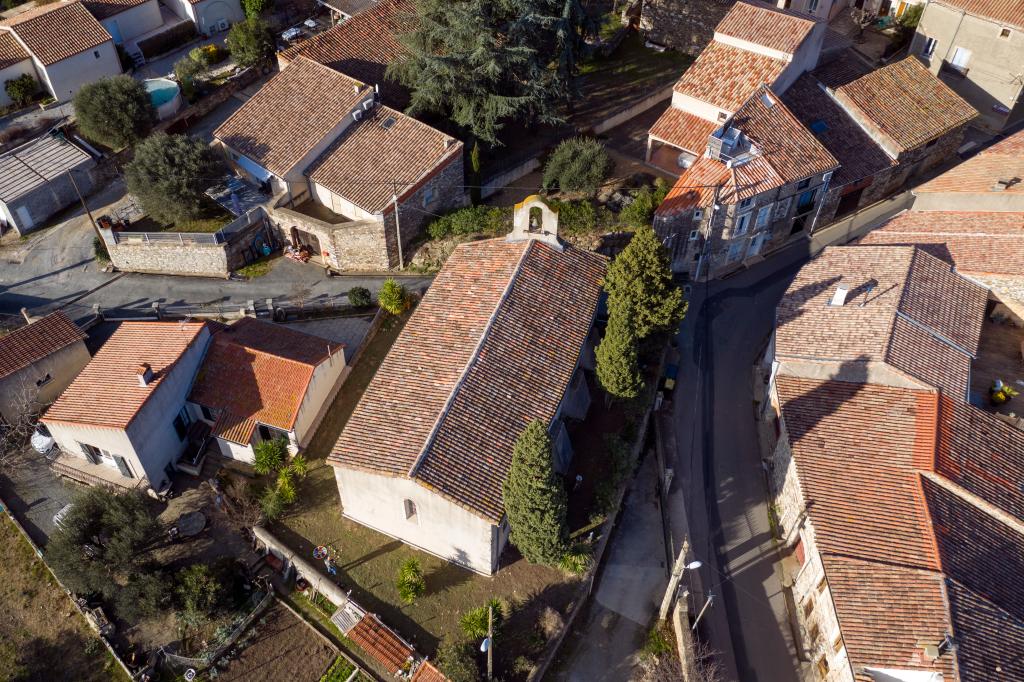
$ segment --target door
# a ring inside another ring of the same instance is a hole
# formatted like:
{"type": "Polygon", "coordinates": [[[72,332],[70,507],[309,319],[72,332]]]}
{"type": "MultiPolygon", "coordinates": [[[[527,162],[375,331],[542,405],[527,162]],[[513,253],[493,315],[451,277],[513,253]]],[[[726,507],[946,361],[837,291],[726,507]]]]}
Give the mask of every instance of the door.
{"type": "Polygon", "coordinates": [[[15,211],[17,218],[17,227],[19,232],[23,233],[31,229],[34,225],[34,221],[25,206],[18,206],[15,211]]]}
{"type": "Polygon", "coordinates": [[[951,66],[955,69],[963,73],[967,71],[968,64],[971,56],[971,51],[961,47],[956,47],[950,62],[951,66]]]}
{"type": "Polygon", "coordinates": [[[123,42],[122,34],[121,34],[117,20],[116,19],[111,21],[107,27],[112,38],[113,38],[113,42],[117,45],[121,45],[123,42]]]}
{"type": "Polygon", "coordinates": [[[755,237],[750,244],[745,257],[748,259],[759,254],[768,235],[762,233],[755,236],[755,237]]]}
{"type": "Polygon", "coordinates": [[[114,460],[117,467],[123,476],[127,478],[134,478],[134,476],[126,461],[124,457],[114,455],[114,460]]]}

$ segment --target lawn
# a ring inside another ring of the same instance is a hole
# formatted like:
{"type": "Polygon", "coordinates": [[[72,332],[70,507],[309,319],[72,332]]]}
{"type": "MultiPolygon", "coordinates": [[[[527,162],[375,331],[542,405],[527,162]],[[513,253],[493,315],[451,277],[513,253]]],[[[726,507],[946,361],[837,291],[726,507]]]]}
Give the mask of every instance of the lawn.
{"type": "Polygon", "coordinates": [[[249,279],[253,279],[264,276],[270,272],[274,265],[275,260],[280,257],[280,254],[270,256],[261,258],[236,270],[235,274],[249,279]]]}
{"type": "Polygon", "coordinates": [[[0,595],[4,616],[0,620],[0,680],[34,680],[45,681],[63,679],[89,682],[128,679],[42,563],[6,514],[0,514],[0,554],[4,557],[3,580],[0,586],[0,595]]]}
{"type": "Polygon", "coordinates": [[[202,203],[202,212],[201,216],[193,220],[180,221],[176,223],[164,223],[153,218],[148,215],[132,222],[128,229],[133,232],[165,232],[198,233],[215,233],[232,221],[234,217],[220,206],[211,200],[205,199],[202,203]]]}
{"type": "Polygon", "coordinates": [[[564,615],[579,583],[558,570],[526,563],[510,548],[503,557],[503,568],[493,577],[483,577],[411,548],[398,541],[342,518],[333,470],[324,460],[369,382],[408,317],[388,319],[364,351],[309,448],[310,472],[299,488],[299,502],[281,521],[274,524],[270,530],[308,557],[316,544],[332,545],[338,552],[338,581],[346,589],[352,589],[352,597],[415,645],[420,654],[433,656],[442,638],[461,634],[457,623],[462,614],[496,596],[513,606],[513,612],[495,646],[495,664],[506,680],[525,678],[523,661],[515,662],[520,656],[535,657],[546,643],[537,626],[541,614],[553,609],[564,615]],[[401,562],[414,557],[420,561],[426,579],[427,593],[410,606],[402,604],[394,582],[401,562]]]}

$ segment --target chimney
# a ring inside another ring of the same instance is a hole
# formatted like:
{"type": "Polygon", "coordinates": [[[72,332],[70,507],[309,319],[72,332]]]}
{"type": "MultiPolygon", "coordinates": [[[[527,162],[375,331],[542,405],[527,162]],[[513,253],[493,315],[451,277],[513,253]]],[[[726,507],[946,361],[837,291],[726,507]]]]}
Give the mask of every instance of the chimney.
{"type": "Polygon", "coordinates": [[[147,386],[153,379],[153,372],[150,364],[146,363],[141,363],[137,369],[137,378],[140,386],[143,387],[147,386]]]}

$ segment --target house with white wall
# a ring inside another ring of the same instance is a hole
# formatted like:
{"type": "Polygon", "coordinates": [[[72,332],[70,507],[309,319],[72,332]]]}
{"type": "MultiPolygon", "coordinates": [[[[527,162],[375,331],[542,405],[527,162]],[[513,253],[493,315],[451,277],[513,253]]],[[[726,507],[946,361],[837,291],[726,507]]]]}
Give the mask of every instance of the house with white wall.
{"type": "Polygon", "coordinates": [[[252,463],[252,445],[266,439],[286,437],[293,452],[307,444],[345,377],[344,346],[267,322],[245,318],[233,325],[187,322],[124,322],[42,417],[61,452],[53,466],[62,474],[89,484],[164,490],[184,453],[193,461],[199,460],[212,435],[222,456],[252,463]]]}
{"type": "Polygon", "coordinates": [[[81,0],[84,6],[108,32],[117,46],[160,28],[164,23],[158,0],[81,0]]]}
{"type": "Polygon", "coordinates": [[[340,270],[383,270],[401,265],[430,216],[464,205],[463,146],[459,141],[379,102],[376,89],[300,54],[214,131],[214,139],[236,171],[265,187],[274,198],[269,209],[283,241],[307,250],[316,263],[340,270]]]}
{"type": "Polygon", "coordinates": [[[234,24],[244,20],[245,16],[241,6],[240,0],[165,0],[166,5],[179,17],[194,22],[199,32],[205,35],[226,31],[234,24]]]}
{"type": "Polygon", "coordinates": [[[211,332],[207,324],[193,322],[123,322],[77,377],[49,408],[42,418],[60,450],[57,463],[74,473],[81,473],[79,480],[128,488],[148,486],[158,491],[169,485],[175,462],[189,444],[189,433],[194,421],[185,407],[185,401],[207,350],[211,332]]]}
{"type": "Polygon", "coordinates": [[[495,573],[510,532],[502,500],[502,485],[508,473],[515,441],[527,424],[537,419],[550,426],[556,470],[565,473],[573,455],[564,422],[585,417],[590,402],[587,379],[582,368],[606,266],[605,257],[561,243],[557,237],[557,215],[534,196],[516,206],[515,228],[508,237],[460,244],[433,282],[367,388],[327,460],[334,466],[343,516],[483,575],[495,573]],[[531,210],[540,215],[531,229],[531,210]]]}
{"type": "Polygon", "coordinates": [[[31,415],[54,400],[72,381],[91,359],[85,344],[85,333],[61,312],[57,311],[17,329],[0,338],[0,423],[14,424],[26,415],[31,415]]]}
{"type": "Polygon", "coordinates": [[[30,73],[22,55],[27,55],[34,76],[46,90],[59,102],[69,101],[82,86],[101,78],[121,74],[122,69],[113,38],[81,1],[63,2],[40,6],[0,22],[0,64],[8,64],[0,73],[6,79],[8,74],[30,73]],[[16,44],[9,42],[12,37],[16,44]]]}
{"type": "Polygon", "coordinates": [[[201,370],[188,397],[193,418],[207,422],[222,456],[249,463],[254,461],[254,445],[264,440],[286,439],[290,452],[297,452],[308,444],[339,390],[347,373],[343,345],[272,323],[246,317],[230,325],[212,325],[212,340],[201,370]]]}

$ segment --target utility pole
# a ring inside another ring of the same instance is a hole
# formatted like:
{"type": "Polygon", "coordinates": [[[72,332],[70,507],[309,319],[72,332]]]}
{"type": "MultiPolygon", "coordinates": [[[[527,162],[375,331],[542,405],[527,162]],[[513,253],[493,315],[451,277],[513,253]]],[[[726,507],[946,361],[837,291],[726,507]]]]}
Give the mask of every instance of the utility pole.
{"type": "Polygon", "coordinates": [[[695,631],[697,626],[708,607],[712,604],[714,598],[713,594],[709,592],[708,596],[705,603],[697,617],[694,622],[691,628],[691,631],[695,631]]]}
{"type": "Polygon", "coordinates": [[[75,180],[73,176],[72,169],[68,168],[66,172],[79,199],[93,227],[97,237],[100,239],[101,243],[106,243],[87,205],[82,196],[75,180]]]}
{"type": "Polygon", "coordinates": [[[400,270],[404,270],[404,261],[402,249],[402,238],[401,234],[399,210],[398,195],[398,185],[397,181],[393,181],[393,202],[395,215],[397,243],[398,248],[399,264],[400,270]]]}
{"type": "Polygon", "coordinates": [[[489,604],[488,607],[488,640],[489,644],[487,652],[487,678],[489,682],[493,679],[493,605],[489,604]]]}

